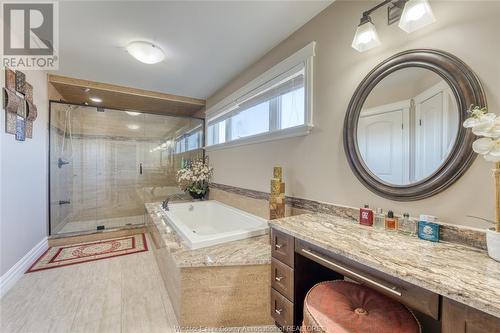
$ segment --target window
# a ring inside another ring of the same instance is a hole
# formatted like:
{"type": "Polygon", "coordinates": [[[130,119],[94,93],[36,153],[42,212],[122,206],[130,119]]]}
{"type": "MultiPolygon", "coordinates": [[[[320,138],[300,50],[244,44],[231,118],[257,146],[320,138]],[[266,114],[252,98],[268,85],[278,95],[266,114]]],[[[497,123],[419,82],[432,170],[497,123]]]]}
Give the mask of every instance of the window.
{"type": "Polygon", "coordinates": [[[181,153],[189,151],[198,149],[202,147],[202,138],[203,136],[201,126],[179,137],[175,141],[175,153],[181,153]]]}
{"type": "Polygon", "coordinates": [[[268,71],[207,111],[207,149],[229,146],[248,143],[272,140],[290,136],[307,134],[312,126],[312,109],[311,105],[312,87],[312,58],[314,54],[314,42],[307,46],[268,71]]]}

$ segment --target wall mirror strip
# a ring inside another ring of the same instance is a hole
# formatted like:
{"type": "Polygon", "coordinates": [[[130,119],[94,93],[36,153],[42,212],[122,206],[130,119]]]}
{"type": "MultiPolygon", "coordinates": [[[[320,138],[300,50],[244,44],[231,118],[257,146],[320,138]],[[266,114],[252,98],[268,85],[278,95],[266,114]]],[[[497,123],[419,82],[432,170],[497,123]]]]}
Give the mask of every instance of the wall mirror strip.
{"type": "Polygon", "coordinates": [[[486,106],[486,99],[479,80],[470,68],[458,58],[446,52],[434,50],[410,50],[395,55],[380,64],[367,75],[355,91],[348,108],[344,125],[344,147],[350,166],[360,181],[372,191],[386,198],[401,201],[419,200],[433,195],[447,188],[463,174],[475,159],[471,146],[474,136],[471,132],[460,125],[467,117],[467,111],[471,105],[486,106]]]}

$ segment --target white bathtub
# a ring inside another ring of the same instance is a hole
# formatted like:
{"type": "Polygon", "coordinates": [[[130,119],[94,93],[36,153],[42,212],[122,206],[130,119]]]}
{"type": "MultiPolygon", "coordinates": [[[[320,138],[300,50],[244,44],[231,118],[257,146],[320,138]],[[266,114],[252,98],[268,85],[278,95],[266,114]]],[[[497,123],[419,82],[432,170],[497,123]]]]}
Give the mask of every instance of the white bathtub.
{"type": "Polygon", "coordinates": [[[197,249],[227,242],[239,240],[266,234],[269,228],[267,220],[254,215],[213,200],[193,202],[181,203],[170,203],[168,211],[164,210],[165,215],[171,225],[190,249],[197,249]]]}

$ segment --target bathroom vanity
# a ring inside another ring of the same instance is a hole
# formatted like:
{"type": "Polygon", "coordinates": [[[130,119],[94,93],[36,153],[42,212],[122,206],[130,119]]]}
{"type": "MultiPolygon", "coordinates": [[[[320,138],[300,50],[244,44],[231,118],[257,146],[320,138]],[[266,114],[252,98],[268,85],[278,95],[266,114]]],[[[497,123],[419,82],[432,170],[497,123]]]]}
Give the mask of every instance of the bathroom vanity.
{"type": "Polygon", "coordinates": [[[278,325],[287,330],[301,325],[302,319],[303,301],[308,290],[319,281],[347,278],[363,284],[404,304],[417,313],[417,317],[433,323],[432,330],[441,329],[441,333],[500,333],[500,263],[490,259],[484,251],[453,243],[434,243],[403,235],[360,225],[338,216],[323,214],[305,214],[271,221],[272,233],[271,314],[278,325]]]}

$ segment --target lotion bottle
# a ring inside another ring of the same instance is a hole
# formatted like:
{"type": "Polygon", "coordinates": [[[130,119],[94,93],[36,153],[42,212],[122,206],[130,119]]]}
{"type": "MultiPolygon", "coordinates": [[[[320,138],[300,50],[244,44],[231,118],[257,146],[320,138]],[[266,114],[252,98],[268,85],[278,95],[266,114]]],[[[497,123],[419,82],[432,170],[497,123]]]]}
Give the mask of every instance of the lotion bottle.
{"type": "Polygon", "coordinates": [[[397,230],[397,219],[394,215],[393,211],[388,211],[387,216],[385,220],[385,229],[388,230],[393,231],[397,230]]]}
{"type": "Polygon", "coordinates": [[[382,209],[381,208],[377,208],[374,218],[374,227],[380,229],[384,229],[385,225],[385,214],[384,214],[382,209]]]}

